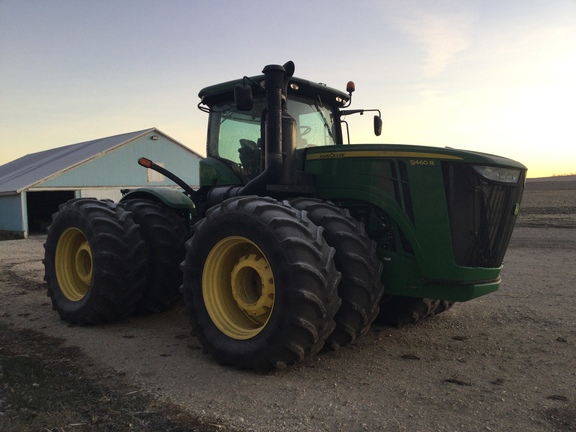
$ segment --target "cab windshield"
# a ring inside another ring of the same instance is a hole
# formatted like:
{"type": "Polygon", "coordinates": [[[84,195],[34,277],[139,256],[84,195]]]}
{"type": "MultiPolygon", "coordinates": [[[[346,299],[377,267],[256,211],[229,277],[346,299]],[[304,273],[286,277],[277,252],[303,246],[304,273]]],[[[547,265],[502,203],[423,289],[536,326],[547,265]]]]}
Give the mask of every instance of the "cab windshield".
{"type": "MultiPolygon", "coordinates": [[[[250,111],[238,111],[234,105],[227,103],[217,104],[211,107],[211,111],[208,142],[208,155],[222,160],[236,172],[251,179],[262,170],[260,164],[261,159],[264,133],[264,122],[266,103],[264,98],[254,99],[254,108],[250,111]]],[[[288,99],[288,112],[297,122],[296,135],[297,149],[309,147],[333,145],[337,144],[334,115],[331,106],[302,99],[288,99]]]]}

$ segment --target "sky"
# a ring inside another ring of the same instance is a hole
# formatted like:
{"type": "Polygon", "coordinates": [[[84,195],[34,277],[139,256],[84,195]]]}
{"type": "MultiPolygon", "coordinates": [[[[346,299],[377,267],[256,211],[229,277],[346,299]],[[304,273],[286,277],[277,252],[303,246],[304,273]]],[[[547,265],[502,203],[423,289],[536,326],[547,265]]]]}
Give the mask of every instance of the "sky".
{"type": "Polygon", "coordinates": [[[0,0],[0,165],[30,153],[79,142],[155,127],[198,153],[205,155],[207,115],[197,109],[199,90],[209,85],[260,73],[265,65],[295,61],[297,76],[344,90],[349,79],[357,85],[351,108],[381,109],[384,125],[381,137],[373,136],[371,116],[349,116],[352,143],[396,143],[458,148],[500,155],[526,164],[530,178],[576,173],[576,0],[306,0],[277,1],[235,0],[0,0]]]}

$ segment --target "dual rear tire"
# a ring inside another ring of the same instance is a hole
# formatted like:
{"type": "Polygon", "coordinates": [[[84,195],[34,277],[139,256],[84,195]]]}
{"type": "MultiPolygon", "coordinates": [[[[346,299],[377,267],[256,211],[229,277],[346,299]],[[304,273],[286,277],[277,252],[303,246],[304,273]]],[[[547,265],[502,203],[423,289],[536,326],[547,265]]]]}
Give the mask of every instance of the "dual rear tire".
{"type": "Polygon", "coordinates": [[[59,314],[62,319],[79,324],[94,324],[122,319],[134,312],[141,298],[145,284],[146,250],[137,225],[123,206],[107,201],[101,201],[94,199],[74,199],[60,206],[59,211],[53,217],[44,246],[45,250],[45,278],[53,307],[59,314]]]}
{"type": "Polygon", "coordinates": [[[147,257],[146,274],[146,284],[143,290],[141,299],[136,306],[136,314],[158,313],[169,309],[182,298],[180,291],[182,283],[182,273],[179,266],[185,255],[184,245],[188,232],[183,220],[175,211],[160,203],[144,199],[134,199],[123,202],[125,209],[131,212],[134,220],[140,227],[140,233],[145,244],[147,257]]]}
{"type": "Polygon", "coordinates": [[[72,200],[60,206],[59,210],[53,217],[44,246],[45,250],[44,264],[48,293],[53,306],[63,320],[79,324],[95,324],[120,320],[134,313],[146,313],[166,310],[180,298],[179,288],[182,279],[178,264],[184,255],[184,243],[186,231],[183,223],[171,210],[161,204],[143,200],[136,200],[125,203],[116,203],[106,200],[82,198],[72,200]]]}

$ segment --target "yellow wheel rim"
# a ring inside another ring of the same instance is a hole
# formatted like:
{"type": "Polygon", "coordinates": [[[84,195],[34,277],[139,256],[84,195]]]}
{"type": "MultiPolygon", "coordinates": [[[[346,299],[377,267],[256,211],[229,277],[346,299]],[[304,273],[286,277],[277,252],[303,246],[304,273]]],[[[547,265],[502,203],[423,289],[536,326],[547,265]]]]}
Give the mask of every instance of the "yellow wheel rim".
{"type": "Polygon", "coordinates": [[[254,337],[266,327],[272,313],[275,297],[275,287],[272,269],[266,257],[254,243],[243,237],[234,236],[220,240],[209,253],[204,266],[202,282],[202,294],[207,311],[216,327],[227,336],[239,340],[244,340],[254,337]]]}
{"type": "Polygon", "coordinates": [[[77,228],[68,228],[62,234],[58,240],[55,256],[55,265],[56,275],[60,289],[66,298],[71,301],[79,301],[87,294],[91,284],[93,264],[91,248],[86,237],[82,231],[77,228]]]}

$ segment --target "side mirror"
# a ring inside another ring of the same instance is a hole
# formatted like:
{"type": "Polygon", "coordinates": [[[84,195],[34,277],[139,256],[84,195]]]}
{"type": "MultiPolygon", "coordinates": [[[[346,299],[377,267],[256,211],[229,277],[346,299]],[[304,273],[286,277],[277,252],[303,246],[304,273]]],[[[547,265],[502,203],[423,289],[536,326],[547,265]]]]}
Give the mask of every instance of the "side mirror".
{"type": "Polygon", "coordinates": [[[375,115],[374,118],[374,132],[376,136],[380,136],[382,132],[382,127],[383,123],[381,118],[377,115],[375,115]]]}
{"type": "Polygon", "coordinates": [[[252,87],[248,85],[241,85],[239,84],[234,87],[234,97],[236,108],[241,111],[252,111],[254,103],[253,102],[252,87]]]}

